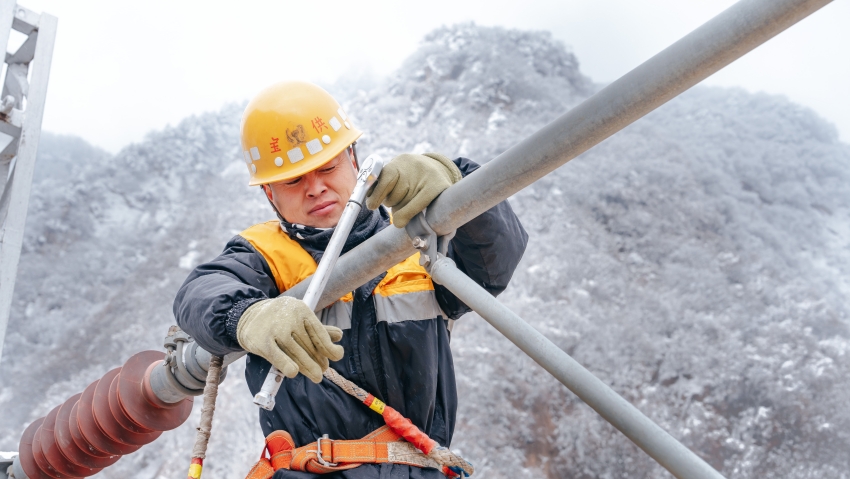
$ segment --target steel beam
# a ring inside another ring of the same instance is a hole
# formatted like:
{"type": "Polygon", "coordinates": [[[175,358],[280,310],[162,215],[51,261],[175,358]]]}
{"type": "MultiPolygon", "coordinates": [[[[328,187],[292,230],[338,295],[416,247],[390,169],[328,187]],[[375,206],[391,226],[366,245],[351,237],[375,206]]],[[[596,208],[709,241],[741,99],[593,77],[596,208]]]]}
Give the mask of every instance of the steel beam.
{"type": "MultiPolygon", "coordinates": [[[[0,45],[8,46],[8,41],[12,28],[12,18],[13,20],[16,4],[16,0],[0,0],[0,45]]],[[[0,153],[0,197],[2,197],[9,175],[11,156],[6,156],[0,153]]],[[[3,319],[0,315],[0,329],[3,329],[3,319]]],[[[0,215],[2,215],[2,203],[0,203],[0,215]]],[[[13,138],[11,143],[16,143],[13,138]]],[[[0,221],[1,226],[3,221],[0,221]]]]}
{"type": "Polygon", "coordinates": [[[5,56],[7,60],[23,62],[9,64],[4,91],[15,97],[15,108],[0,120],[7,122],[15,118],[20,118],[21,126],[19,137],[12,140],[17,143],[15,162],[1,197],[6,199],[4,220],[0,225],[0,358],[2,354],[20,255],[43,115],[58,19],[48,14],[38,14],[17,5],[15,1],[1,0],[0,9],[0,41],[4,34],[8,41],[8,28],[14,28],[30,37],[15,54],[5,56]],[[27,71],[31,72],[29,83],[9,85],[13,76],[21,72],[25,74],[14,76],[25,83],[27,71]],[[27,99],[26,108],[21,112],[24,95],[27,99]]]}

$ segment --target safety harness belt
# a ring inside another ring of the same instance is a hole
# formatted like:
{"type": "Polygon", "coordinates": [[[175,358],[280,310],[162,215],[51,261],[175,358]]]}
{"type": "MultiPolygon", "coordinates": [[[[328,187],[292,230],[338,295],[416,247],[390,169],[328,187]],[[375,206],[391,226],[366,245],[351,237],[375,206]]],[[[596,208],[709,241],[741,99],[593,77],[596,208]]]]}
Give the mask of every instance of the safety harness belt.
{"type": "Polygon", "coordinates": [[[270,479],[276,470],[282,469],[322,474],[350,469],[366,464],[390,463],[439,469],[451,479],[459,475],[424,454],[387,426],[383,426],[360,440],[332,440],[324,437],[303,447],[296,448],[290,434],[284,431],[275,431],[266,438],[266,445],[260,459],[251,470],[245,479],[270,479]]]}

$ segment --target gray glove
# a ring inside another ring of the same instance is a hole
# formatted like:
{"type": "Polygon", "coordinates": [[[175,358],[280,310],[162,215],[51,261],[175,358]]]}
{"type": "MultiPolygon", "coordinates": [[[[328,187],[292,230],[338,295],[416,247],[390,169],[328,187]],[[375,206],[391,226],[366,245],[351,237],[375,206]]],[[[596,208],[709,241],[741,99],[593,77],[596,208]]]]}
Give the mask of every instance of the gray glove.
{"type": "Polygon", "coordinates": [[[344,352],[343,347],[332,343],[342,339],[342,330],[336,327],[323,325],[305,303],[298,299],[281,295],[276,298],[259,301],[244,311],[237,326],[237,339],[242,348],[267,360],[287,377],[293,378],[300,372],[317,384],[322,380],[322,372],[329,367],[329,359],[336,361],[342,359],[344,352]]]}
{"type": "Polygon", "coordinates": [[[462,178],[461,172],[455,164],[446,157],[437,153],[427,153],[423,155],[413,154],[401,154],[385,165],[378,179],[368,192],[366,204],[369,209],[375,209],[382,203],[392,209],[394,226],[404,228],[414,216],[425,208],[443,191],[462,178]]]}

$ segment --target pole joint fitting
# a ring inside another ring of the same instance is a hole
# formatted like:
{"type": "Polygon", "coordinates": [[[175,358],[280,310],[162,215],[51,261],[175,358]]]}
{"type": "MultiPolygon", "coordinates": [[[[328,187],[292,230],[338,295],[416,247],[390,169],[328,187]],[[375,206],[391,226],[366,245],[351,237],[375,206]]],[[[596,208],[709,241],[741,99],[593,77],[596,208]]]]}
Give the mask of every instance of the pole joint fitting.
{"type": "Polygon", "coordinates": [[[405,228],[405,230],[412,240],[412,244],[420,253],[420,264],[430,273],[432,266],[441,258],[446,257],[450,240],[455,236],[456,230],[442,236],[437,236],[436,232],[430,227],[425,218],[424,212],[421,212],[414,216],[405,228]]]}

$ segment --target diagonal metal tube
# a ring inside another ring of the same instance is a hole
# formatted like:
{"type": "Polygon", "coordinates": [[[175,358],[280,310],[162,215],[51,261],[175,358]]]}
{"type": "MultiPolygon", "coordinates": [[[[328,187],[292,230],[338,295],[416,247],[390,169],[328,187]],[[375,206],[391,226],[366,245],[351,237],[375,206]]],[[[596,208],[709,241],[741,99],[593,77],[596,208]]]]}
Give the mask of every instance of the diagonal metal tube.
{"type": "Polygon", "coordinates": [[[447,288],[586,403],[676,477],[680,479],[725,479],[722,475],[632,405],[533,327],[501,303],[493,299],[489,293],[458,269],[451,259],[442,258],[431,267],[433,280],[447,288]]]}
{"type": "MultiPolygon", "coordinates": [[[[439,235],[445,234],[455,229],[579,155],[724,67],[825,5],[832,0],[742,0],[653,57],[537,132],[503,153],[441,194],[428,208],[427,221],[439,235]]],[[[416,252],[405,232],[396,228],[388,228],[341,257],[319,303],[319,307],[324,307],[416,252]]],[[[309,280],[305,280],[285,294],[302,297],[309,280]]]]}

